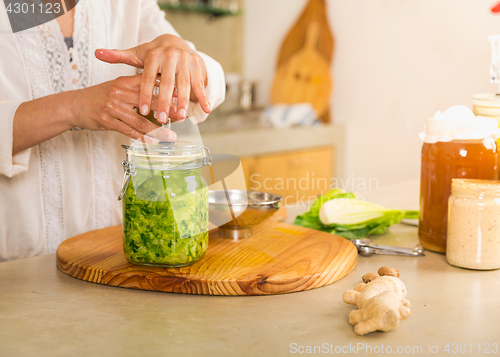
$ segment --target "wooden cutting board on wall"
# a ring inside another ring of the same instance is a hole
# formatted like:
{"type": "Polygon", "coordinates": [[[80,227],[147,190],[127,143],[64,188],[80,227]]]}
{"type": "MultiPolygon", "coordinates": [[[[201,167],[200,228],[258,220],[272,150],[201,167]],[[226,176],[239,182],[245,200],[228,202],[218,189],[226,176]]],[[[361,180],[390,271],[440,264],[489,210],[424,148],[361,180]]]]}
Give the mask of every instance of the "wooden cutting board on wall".
{"type": "Polygon", "coordinates": [[[333,84],[330,68],[333,56],[334,39],[330,29],[327,17],[325,0],[310,0],[299,18],[287,35],[283,43],[278,56],[277,67],[271,90],[271,104],[286,104],[311,103],[319,116],[324,122],[330,122],[330,100],[333,84]]]}

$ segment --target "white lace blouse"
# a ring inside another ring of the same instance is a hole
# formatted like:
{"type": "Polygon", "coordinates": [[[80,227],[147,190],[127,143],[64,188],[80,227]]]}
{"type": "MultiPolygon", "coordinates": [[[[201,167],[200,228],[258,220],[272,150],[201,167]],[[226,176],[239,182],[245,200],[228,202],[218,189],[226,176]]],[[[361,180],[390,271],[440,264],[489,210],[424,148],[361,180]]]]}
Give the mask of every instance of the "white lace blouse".
{"type": "MultiPolygon", "coordinates": [[[[129,140],[115,132],[96,132],[85,130],[72,130],[37,146],[13,156],[12,152],[14,112],[22,102],[64,91],[83,88],[125,75],[134,75],[137,69],[124,65],[105,64],[94,58],[94,50],[98,48],[111,48],[126,49],[151,40],[164,33],[178,34],[167,21],[154,0],[80,0],[75,9],[74,21],[73,50],[70,54],[56,20],[13,35],[3,3],[0,4],[0,262],[54,252],[59,244],[65,239],[84,232],[121,223],[121,207],[117,199],[123,173],[120,163],[124,158],[124,151],[119,145],[129,140]]],[[[224,100],[225,87],[223,71],[218,63],[204,54],[200,54],[205,61],[208,79],[207,92],[213,109],[224,100]]],[[[189,114],[202,122],[206,117],[198,104],[190,103],[189,114]]]]}

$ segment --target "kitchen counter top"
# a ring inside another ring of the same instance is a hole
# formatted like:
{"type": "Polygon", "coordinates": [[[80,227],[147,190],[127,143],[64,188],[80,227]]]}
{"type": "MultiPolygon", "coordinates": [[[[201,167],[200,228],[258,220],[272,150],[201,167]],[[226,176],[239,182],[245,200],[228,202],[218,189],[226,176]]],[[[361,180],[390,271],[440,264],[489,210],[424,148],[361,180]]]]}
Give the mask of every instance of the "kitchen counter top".
{"type": "MultiPolygon", "coordinates": [[[[57,270],[54,254],[0,264],[0,356],[144,356],[281,356],[306,354],[308,347],[317,353],[342,355],[342,353],[363,356],[371,347],[373,356],[377,350],[405,355],[460,355],[464,356],[500,355],[500,270],[479,272],[455,268],[447,264],[444,255],[427,252],[424,258],[389,256],[359,257],[357,266],[348,276],[329,286],[305,292],[271,296],[241,297],[196,296],[132,290],[99,285],[72,278],[57,270]],[[348,314],[354,307],[342,303],[342,294],[359,283],[366,272],[376,272],[383,264],[399,269],[412,305],[412,316],[393,331],[372,333],[365,336],[357,336],[348,322],[348,314]]],[[[373,190],[364,194],[367,199],[380,201],[390,195],[393,202],[418,203],[414,183],[373,190]]],[[[385,235],[375,238],[380,243],[411,247],[417,243],[417,231],[415,227],[396,225],[385,235]]],[[[289,207],[289,221],[306,207],[289,207]]]]}

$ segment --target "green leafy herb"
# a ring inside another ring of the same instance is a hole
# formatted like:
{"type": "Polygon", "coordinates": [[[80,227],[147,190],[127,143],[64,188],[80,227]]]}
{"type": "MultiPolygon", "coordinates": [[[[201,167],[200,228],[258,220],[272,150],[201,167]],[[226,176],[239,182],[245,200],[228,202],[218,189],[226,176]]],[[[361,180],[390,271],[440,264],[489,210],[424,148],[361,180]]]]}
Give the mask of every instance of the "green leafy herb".
{"type": "Polygon", "coordinates": [[[357,199],[353,193],[346,192],[340,189],[336,189],[326,194],[321,196],[314,202],[309,211],[296,217],[294,224],[338,235],[350,239],[367,237],[370,235],[377,235],[385,233],[390,226],[399,222],[403,219],[418,219],[419,211],[410,211],[390,209],[382,206],[357,199]]]}
{"type": "Polygon", "coordinates": [[[162,171],[142,170],[138,169],[137,174],[129,183],[124,200],[124,239],[123,243],[125,256],[129,261],[146,264],[157,264],[171,266],[177,266],[188,265],[202,258],[208,246],[208,190],[199,170],[180,170],[162,171]]]}

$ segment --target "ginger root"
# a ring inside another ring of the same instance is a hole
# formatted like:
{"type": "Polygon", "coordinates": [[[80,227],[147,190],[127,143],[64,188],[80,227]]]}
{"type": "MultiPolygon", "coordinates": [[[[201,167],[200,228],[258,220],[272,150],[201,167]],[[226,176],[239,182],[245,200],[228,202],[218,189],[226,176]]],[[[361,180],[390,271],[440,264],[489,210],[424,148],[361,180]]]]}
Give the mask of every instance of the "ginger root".
{"type": "Polygon", "coordinates": [[[366,283],[368,283],[373,280],[379,277],[380,277],[380,275],[376,273],[370,273],[372,272],[365,274],[362,278],[362,280],[366,283]]]}
{"type": "Polygon", "coordinates": [[[361,283],[356,286],[354,290],[346,291],[343,296],[344,303],[351,304],[358,306],[358,310],[351,311],[349,315],[349,322],[354,326],[354,331],[359,335],[363,335],[375,331],[388,331],[398,326],[400,321],[406,319],[411,315],[410,308],[410,302],[405,298],[407,293],[406,288],[402,281],[393,275],[396,271],[399,277],[399,271],[386,267],[382,267],[379,271],[380,276],[374,276],[378,274],[369,273],[362,277],[364,281],[370,280],[366,283],[361,283]],[[380,273],[389,273],[392,275],[384,275],[380,273]]]}
{"type": "Polygon", "coordinates": [[[399,270],[383,266],[385,267],[381,267],[378,271],[378,274],[381,276],[393,276],[397,278],[399,278],[400,274],[400,272],[399,270]]]}

